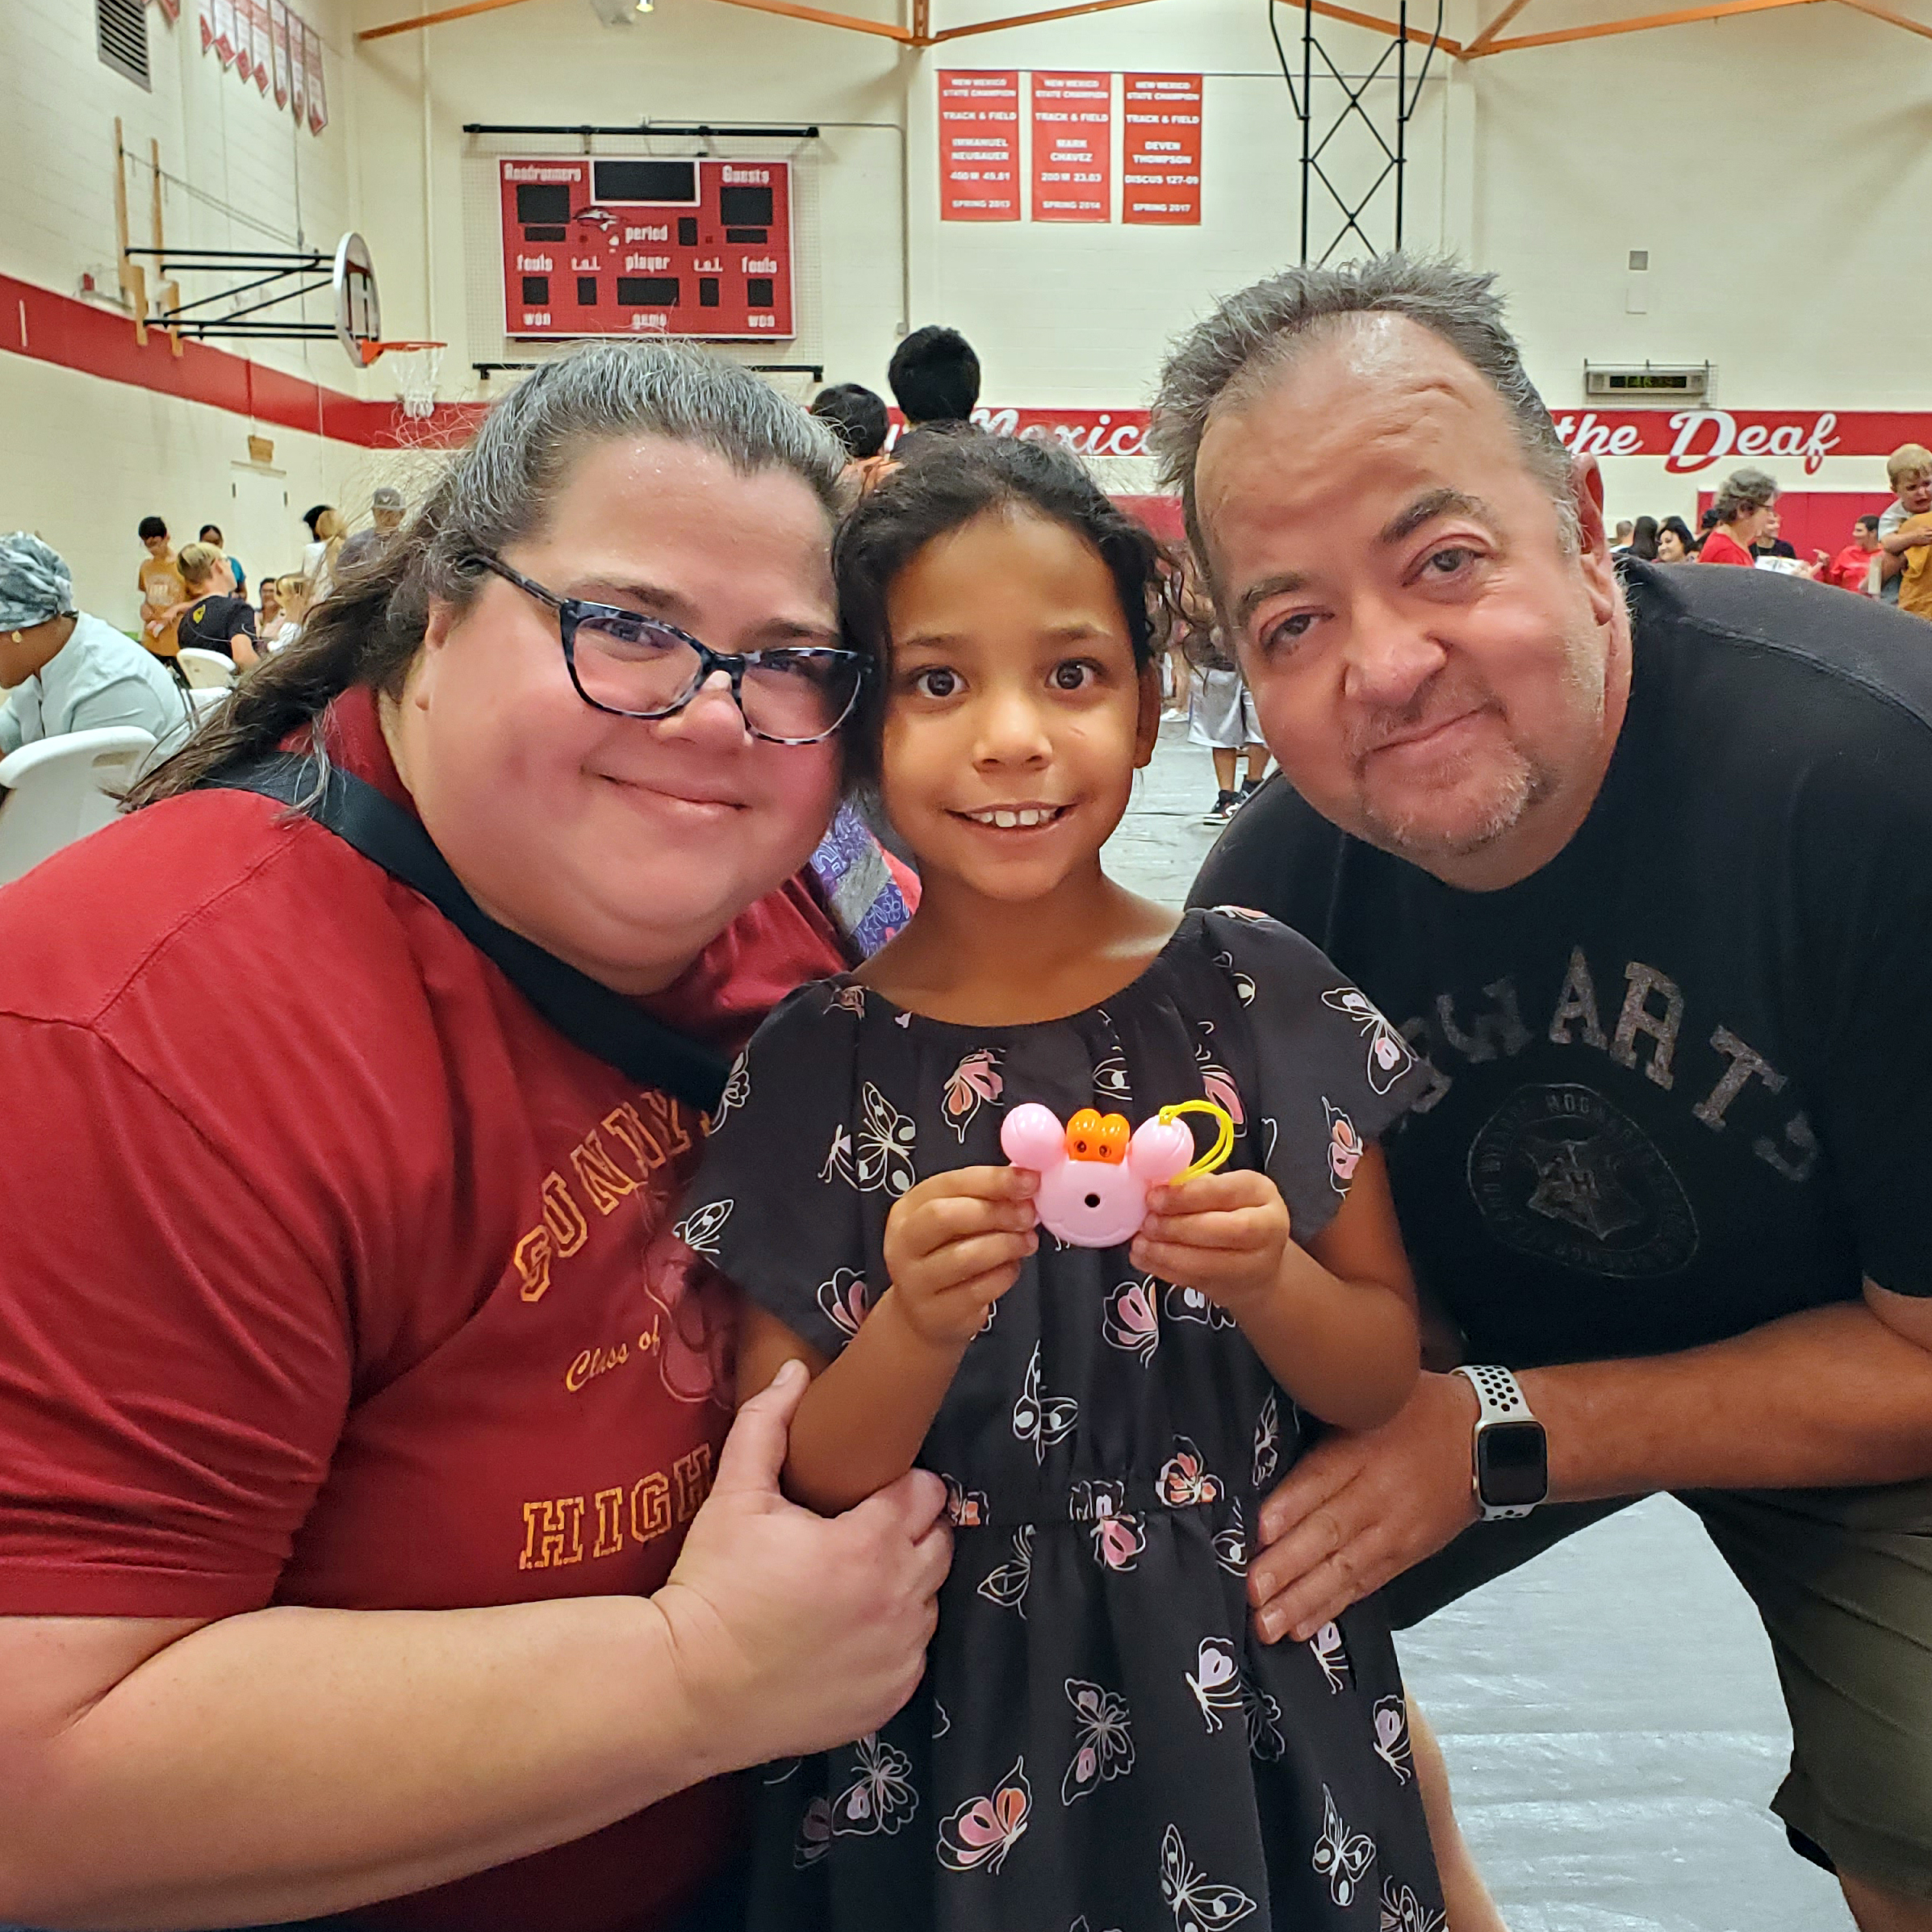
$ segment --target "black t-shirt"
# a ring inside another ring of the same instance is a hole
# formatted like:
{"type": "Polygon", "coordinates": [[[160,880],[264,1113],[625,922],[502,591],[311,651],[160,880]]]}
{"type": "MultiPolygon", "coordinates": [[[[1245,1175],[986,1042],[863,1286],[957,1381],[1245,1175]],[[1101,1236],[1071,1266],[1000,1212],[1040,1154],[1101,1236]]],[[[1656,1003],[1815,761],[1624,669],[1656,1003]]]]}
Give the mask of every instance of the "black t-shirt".
{"type": "Polygon", "coordinates": [[[1679,571],[1627,562],[1635,666],[1630,708],[1604,789],[1572,843],[1542,871],[1506,891],[1467,893],[1337,831],[1278,779],[1242,811],[1203,867],[1193,901],[1249,905],[1295,926],[1325,951],[1430,1060],[1436,1076],[1388,1147],[1401,1223],[1420,1276],[1462,1324],[1475,1356],[1522,1365],[1679,1349],[1736,1334],[1798,1309],[1857,1297],[1865,1277],[1897,1293],[1932,1296],[1932,656],[1911,621],[1829,588],[1738,571],[1679,571]]]}
{"type": "Polygon", "coordinates": [[[232,658],[232,638],[245,634],[253,644],[257,637],[253,608],[245,599],[232,596],[211,595],[193,604],[182,617],[178,632],[181,645],[208,650],[232,658]]]}

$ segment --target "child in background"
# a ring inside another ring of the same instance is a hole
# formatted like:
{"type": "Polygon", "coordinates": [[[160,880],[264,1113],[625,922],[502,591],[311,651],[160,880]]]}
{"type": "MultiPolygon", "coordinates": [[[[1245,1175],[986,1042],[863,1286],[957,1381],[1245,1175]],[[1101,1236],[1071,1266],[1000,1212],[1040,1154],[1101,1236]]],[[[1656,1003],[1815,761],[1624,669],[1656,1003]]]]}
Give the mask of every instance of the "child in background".
{"type": "Polygon", "coordinates": [[[1180,597],[1184,650],[1194,671],[1188,709],[1190,742],[1211,750],[1218,796],[1202,822],[1211,826],[1225,825],[1261,784],[1271,756],[1261,735],[1253,703],[1235,657],[1225,644],[1215,609],[1190,562],[1183,578],[1180,597]],[[1245,781],[1237,778],[1243,753],[1248,765],[1245,781]]]}
{"type": "Polygon", "coordinates": [[[1156,546],[1057,448],[989,436],[891,475],[852,514],[835,552],[849,633],[879,667],[857,759],[919,863],[922,900],[907,930],[856,973],[800,989],[774,1013],[732,1073],[680,1235],[745,1292],[741,1397],[797,1356],[815,1376],[791,1430],[788,1489],[822,1512],[843,1511],[919,1462],[946,1481],[957,1544],[922,1687],[887,1727],[841,1750],[766,1771],[749,1922],[759,1932],[1187,1932],[1223,1926],[1442,1928],[1441,1899],[1410,1758],[1406,1708],[1390,1640],[1371,1603],[1271,1648],[1251,1637],[1244,1575],[1260,1499],[1298,1456],[1307,1416],[1366,1429],[1397,1411],[1418,1373],[1415,1298],[1375,1139],[1408,1104],[1416,1063],[1377,1010],[1305,939],[1240,909],[1176,914],[1112,883],[1099,861],[1157,731],[1156,546]],[[1005,1164],[1002,1119],[1022,1102],[1147,1119],[1166,1104],[1206,1097],[1232,1118],[1236,1153],[1227,1169],[1152,1192],[1140,1232],[1117,1248],[1066,1246],[1035,1227],[1034,1174],[1005,1164]]]}
{"type": "Polygon", "coordinates": [[[291,573],[274,579],[278,613],[272,625],[266,624],[260,634],[262,643],[270,650],[280,650],[298,638],[310,604],[305,579],[299,573],[291,573]]]}
{"type": "Polygon", "coordinates": [[[1932,452],[1921,442],[1904,442],[1886,458],[1886,479],[1898,498],[1878,521],[1878,593],[1886,603],[1905,604],[1905,574],[1909,571],[1914,550],[1922,556],[1917,583],[1924,584],[1924,544],[1913,542],[1932,507],[1932,452]]]}
{"type": "Polygon", "coordinates": [[[153,654],[171,660],[178,655],[178,619],[187,598],[178,557],[164,519],[153,515],[141,520],[137,532],[148,557],[139,569],[137,580],[142,599],[140,641],[153,654]]]}
{"type": "Polygon", "coordinates": [[[1887,461],[1888,482],[1896,499],[1881,516],[1879,526],[1880,557],[1878,560],[1876,593],[1884,601],[1898,603],[1902,593],[1902,578],[1911,549],[1922,547],[1910,542],[1916,532],[1904,529],[1908,521],[1932,512],[1932,450],[1917,443],[1907,443],[1892,452],[1887,461]]]}

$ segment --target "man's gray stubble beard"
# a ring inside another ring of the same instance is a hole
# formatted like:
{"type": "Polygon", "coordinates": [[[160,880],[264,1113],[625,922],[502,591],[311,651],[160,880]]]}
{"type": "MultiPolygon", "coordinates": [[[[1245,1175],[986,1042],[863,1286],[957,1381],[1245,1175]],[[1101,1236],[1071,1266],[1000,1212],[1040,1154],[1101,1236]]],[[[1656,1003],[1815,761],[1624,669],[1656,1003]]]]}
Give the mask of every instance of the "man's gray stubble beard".
{"type": "MultiPolygon", "coordinates": [[[[1453,838],[1422,830],[1416,822],[1380,813],[1365,793],[1361,809],[1374,843],[1420,864],[1432,859],[1461,859],[1478,855],[1513,832],[1532,811],[1558,792],[1562,776],[1553,765],[1528,751],[1512,737],[1508,742],[1517,764],[1503,794],[1474,830],[1453,838]]],[[[1599,723],[1607,705],[1608,654],[1596,657],[1586,638],[1573,639],[1566,652],[1562,680],[1573,693],[1583,697],[1599,723]]]]}

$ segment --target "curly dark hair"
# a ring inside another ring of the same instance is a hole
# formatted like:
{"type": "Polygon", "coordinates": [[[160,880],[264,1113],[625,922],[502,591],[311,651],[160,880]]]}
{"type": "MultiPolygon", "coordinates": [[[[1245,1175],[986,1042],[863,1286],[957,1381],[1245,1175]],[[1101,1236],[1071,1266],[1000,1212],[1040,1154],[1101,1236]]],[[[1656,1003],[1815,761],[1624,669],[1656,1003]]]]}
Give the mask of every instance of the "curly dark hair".
{"type": "Polygon", "coordinates": [[[1172,625],[1177,568],[1159,539],[1106,496],[1077,458],[1060,445],[1006,436],[974,435],[947,441],[886,477],[847,517],[835,538],[833,560],[843,621],[849,646],[866,654],[869,666],[861,722],[851,745],[854,773],[876,781],[891,653],[887,597],[897,577],[929,544],[990,510],[1020,509],[1060,524],[1089,543],[1113,577],[1137,669],[1149,667],[1172,625]]]}

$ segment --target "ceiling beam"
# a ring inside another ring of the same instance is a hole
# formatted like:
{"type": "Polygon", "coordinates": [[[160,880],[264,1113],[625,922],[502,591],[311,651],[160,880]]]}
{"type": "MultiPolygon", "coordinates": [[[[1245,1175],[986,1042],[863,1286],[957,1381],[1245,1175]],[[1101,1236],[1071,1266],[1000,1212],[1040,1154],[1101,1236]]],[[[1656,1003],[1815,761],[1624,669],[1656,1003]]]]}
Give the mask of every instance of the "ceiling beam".
{"type": "Polygon", "coordinates": [[[1464,57],[1487,57],[1521,49],[1580,41],[1683,24],[1704,22],[1796,6],[1817,4],[1819,0],[1720,0],[1718,3],[1643,16],[1495,40],[1478,55],[1472,52],[1464,57]]]}
{"type": "Polygon", "coordinates": [[[1006,17],[944,30],[931,35],[920,44],[934,45],[972,36],[1115,10],[1123,6],[1147,3],[1147,0],[1083,0],[1083,3],[1016,16],[1006,17]]]}
{"type": "Polygon", "coordinates": [[[742,6],[751,10],[881,37],[908,45],[917,43],[913,31],[893,24],[834,12],[800,3],[800,0],[722,0],[722,3],[742,6]]]}
{"type": "Polygon", "coordinates": [[[1857,10],[1924,37],[1932,38],[1932,27],[1877,3],[1877,0],[1841,0],[1842,3],[1857,10]]]}
{"type": "Polygon", "coordinates": [[[1508,3],[1467,44],[1461,57],[1471,58],[1487,52],[1503,28],[1514,20],[1529,3],[1529,0],[1508,0],[1508,3]]]}
{"type": "Polygon", "coordinates": [[[522,0],[465,0],[463,3],[416,17],[395,21],[358,32],[357,40],[366,42],[522,3],[522,0]]]}
{"type": "MultiPolygon", "coordinates": [[[[905,44],[925,44],[917,32],[891,24],[834,12],[801,3],[801,0],[724,0],[724,3],[737,5],[763,12],[883,37],[905,44]]],[[[393,22],[358,32],[358,40],[370,41],[524,3],[522,0],[462,0],[462,3],[416,17],[393,22]]],[[[1114,0],[1114,4],[1128,4],[1130,0],[1114,0]]]]}
{"type": "MultiPolygon", "coordinates": [[[[1336,3],[1336,0],[1306,0],[1313,13],[1382,33],[1390,38],[1404,37],[1411,43],[1425,46],[1432,44],[1459,58],[1464,56],[1463,44],[1445,35],[1437,36],[1414,27],[1401,29],[1393,22],[1336,3]]],[[[1291,12],[1300,10],[1303,0],[1276,0],[1276,3],[1288,8],[1291,12]]]]}

